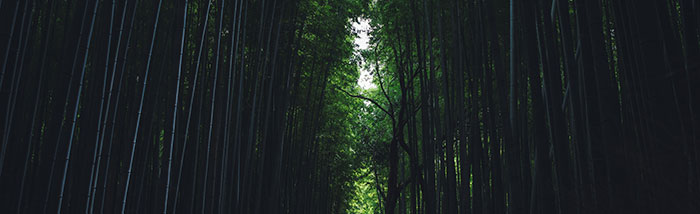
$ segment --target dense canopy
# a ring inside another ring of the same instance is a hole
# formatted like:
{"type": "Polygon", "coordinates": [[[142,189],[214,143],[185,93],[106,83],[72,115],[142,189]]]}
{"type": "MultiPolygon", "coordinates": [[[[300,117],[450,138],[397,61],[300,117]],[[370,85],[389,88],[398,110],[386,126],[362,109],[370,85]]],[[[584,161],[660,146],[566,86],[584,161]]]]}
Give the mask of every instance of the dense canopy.
{"type": "Polygon", "coordinates": [[[700,3],[694,0],[165,0],[0,0],[0,210],[4,213],[400,213],[452,214],[521,213],[593,214],[602,213],[700,213],[700,3]]]}

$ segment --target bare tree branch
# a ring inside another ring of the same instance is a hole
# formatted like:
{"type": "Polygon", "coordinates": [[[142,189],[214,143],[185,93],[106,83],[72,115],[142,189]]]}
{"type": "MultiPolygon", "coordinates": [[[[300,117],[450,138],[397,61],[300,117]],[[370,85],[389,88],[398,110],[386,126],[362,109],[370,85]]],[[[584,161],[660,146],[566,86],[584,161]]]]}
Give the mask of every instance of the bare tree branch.
{"type": "Polygon", "coordinates": [[[380,88],[387,101],[389,104],[389,110],[393,112],[394,108],[392,102],[392,101],[389,96],[384,87],[384,83],[383,83],[381,74],[379,73],[378,54],[378,49],[379,48],[375,49],[375,57],[377,58],[375,61],[375,73],[379,82],[380,88]]]}
{"type": "Polygon", "coordinates": [[[395,119],[393,114],[388,111],[377,102],[374,100],[370,98],[360,95],[355,95],[348,92],[339,87],[337,87],[337,89],[345,93],[349,96],[351,97],[358,98],[368,101],[373,104],[386,114],[391,118],[394,123],[395,121],[395,119]]]}

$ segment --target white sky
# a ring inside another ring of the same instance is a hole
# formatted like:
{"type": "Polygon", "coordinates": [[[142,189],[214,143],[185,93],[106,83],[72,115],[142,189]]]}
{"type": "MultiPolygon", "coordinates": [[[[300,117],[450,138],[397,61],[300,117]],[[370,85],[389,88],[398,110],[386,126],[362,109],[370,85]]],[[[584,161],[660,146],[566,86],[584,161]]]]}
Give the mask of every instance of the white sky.
{"type": "MultiPolygon", "coordinates": [[[[354,39],[355,47],[355,54],[359,56],[359,51],[368,49],[369,45],[370,36],[369,35],[371,28],[369,24],[369,20],[364,18],[359,18],[357,22],[352,22],[352,27],[354,32],[358,32],[358,37],[354,39]]],[[[372,82],[373,77],[369,71],[363,66],[365,62],[364,58],[360,57],[361,61],[360,65],[360,76],[357,81],[359,86],[363,89],[367,89],[376,87],[372,82]]]]}

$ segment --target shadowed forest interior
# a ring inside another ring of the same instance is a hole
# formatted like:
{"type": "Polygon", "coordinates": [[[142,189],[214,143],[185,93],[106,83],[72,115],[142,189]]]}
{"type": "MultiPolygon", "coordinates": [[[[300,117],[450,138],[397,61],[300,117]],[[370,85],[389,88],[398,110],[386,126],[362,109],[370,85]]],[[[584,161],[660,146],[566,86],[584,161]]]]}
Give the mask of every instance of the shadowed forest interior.
{"type": "Polygon", "coordinates": [[[500,214],[700,213],[700,2],[691,0],[188,0],[0,0],[0,146],[0,209],[2,213],[267,213],[500,214]]]}

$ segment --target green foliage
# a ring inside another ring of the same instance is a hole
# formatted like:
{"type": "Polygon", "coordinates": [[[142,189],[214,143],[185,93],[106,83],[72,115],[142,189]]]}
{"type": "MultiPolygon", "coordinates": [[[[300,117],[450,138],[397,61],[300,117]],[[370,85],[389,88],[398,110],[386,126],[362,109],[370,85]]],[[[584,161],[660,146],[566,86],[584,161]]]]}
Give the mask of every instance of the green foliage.
{"type": "Polygon", "coordinates": [[[375,186],[374,174],[372,172],[369,168],[360,168],[354,172],[355,179],[353,185],[354,191],[354,195],[351,200],[347,211],[348,213],[367,214],[380,213],[379,207],[380,207],[377,190],[375,186]]]}

